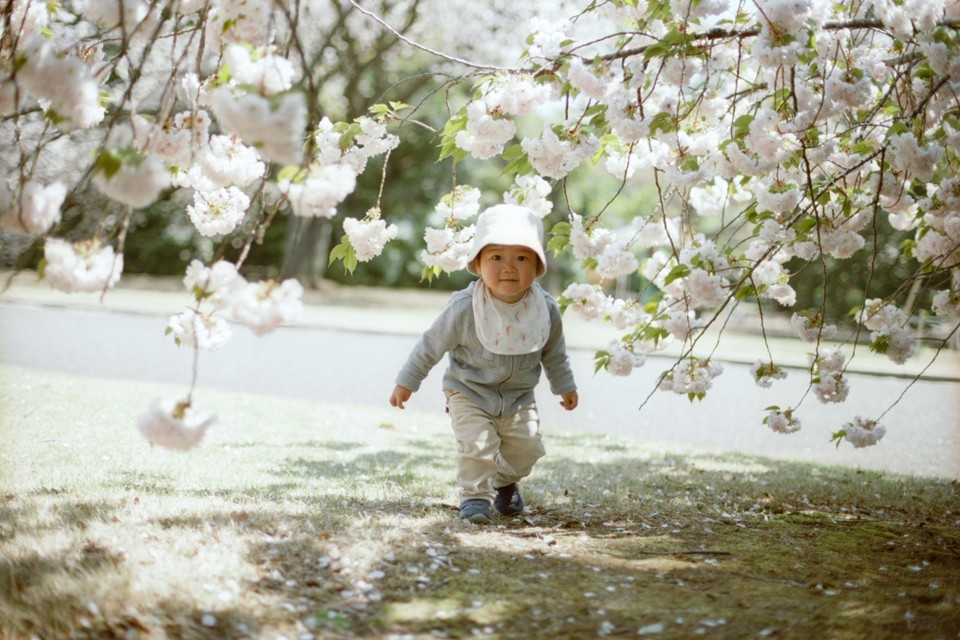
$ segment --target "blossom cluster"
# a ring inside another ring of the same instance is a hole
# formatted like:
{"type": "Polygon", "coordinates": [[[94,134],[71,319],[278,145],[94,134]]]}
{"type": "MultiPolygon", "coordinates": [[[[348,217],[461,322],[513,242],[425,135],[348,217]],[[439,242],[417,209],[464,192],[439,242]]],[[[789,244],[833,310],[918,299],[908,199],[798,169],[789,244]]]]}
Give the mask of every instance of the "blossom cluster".
{"type": "Polygon", "coordinates": [[[0,184],[0,226],[11,231],[37,235],[43,235],[50,231],[52,227],[60,221],[62,214],[61,208],[67,193],[66,185],[58,181],[45,185],[35,181],[30,181],[23,184],[19,194],[11,194],[5,184],[0,184]]]}
{"type": "Polygon", "coordinates": [[[45,277],[51,286],[66,293],[81,292],[104,292],[119,281],[123,268],[123,255],[116,253],[111,245],[103,245],[97,238],[73,243],[51,237],[46,239],[44,245],[45,277]]]}
{"type": "Polygon", "coordinates": [[[629,345],[625,345],[620,341],[612,341],[608,348],[608,353],[605,364],[605,367],[610,374],[616,376],[627,376],[631,374],[635,368],[642,367],[646,360],[646,356],[642,353],[635,353],[629,345]]]}
{"type": "Polygon", "coordinates": [[[138,418],[137,427],[142,434],[150,443],[174,450],[187,451],[199,445],[208,429],[216,421],[216,416],[199,411],[188,401],[169,398],[162,398],[154,401],[145,413],[138,418]]]}
{"type": "Polygon", "coordinates": [[[801,422],[794,414],[792,409],[782,410],[776,407],[769,409],[763,421],[771,430],[777,433],[786,434],[794,433],[800,430],[802,426],[801,422]]]}
{"type": "Polygon", "coordinates": [[[785,379],[787,375],[783,368],[778,366],[771,362],[767,364],[758,359],[751,367],[750,372],[757,385],[762,388],[770,388],[775,380],[781,379],[785,379]]]}
{"type": "Polygon", "coordinates": [[[713,380],[723,372],[723,366],[719,363],[712,362],[708,359],[700,359],[692,356],[676,364],[672,370],[665,372],[661,378],[658,386],[659,390],[672,392],[678,394],[687,395],[690,400],[697,399],[703,399],[712,385],[713,380]]]}
{"type": "Polygon", "coordinates": [[[846,423],[842,429],[837,435],[841,435],[844,439],[851,443],[855,448],[861,448],[874,445],[882,439],[886,433],[886,428],[876,421],[856,416],[852,422],[846,423]]]}
{"type": "Polygon", "coordinates": [[[560,299],[565,308],[576,312],[586,319],[602,318],[608,321],[618,329],[623,330],[647,324],[652,320],[651,316],[640,306],[635,301],[622,299],[606,294],[602,288],[595,285],[580,283],[576,283],[568,286],[561,295],[560,299]]]}
{"type": "Polygon", "coordinates": [[[881,299],[868,299],[860,315],[860,321],[866,329],[871,330],[871,349],[879,353],[883,353],[892,361],[901,365],[917,351],[917,336],[907,325],[908,318],[902,310],[891,304],[885,304],[881,299]]]}
{"type": "Polygon", "coordinates": [[[829,340],[835,336],[837,331],[836,325],[832,324],[824,324],[821,315],[807,312],[803,313],[798,312],[791,315],[790,324],[800,339],[806,342],[817,342],[821,340],[829,340]]]}
{"type": "Polygon", "coordinates": [[[359,262],[366,262],[381,254],[386,244],[397,236],[399,229],[395,224],[388,225],[380,216],[379,209],[372,209],[363,220],[351,218],[344,219],[344,230],[359,262]]]}
{"type": "Polygon", "coordinates": [[[845,401],[849,392],[849,384],[844,374],[845,357],[838,348],[821,355],[811,355],[810,360],[812,387],[815,394],[819,401],[825,404],[832,403],[841,403],[845,401]]]}
{"type": "Polygon", "coordinates": [[[189,264],[183,283],[192,296],[196,307],[170,317],[166,333],[172,334],[177,343],[205,350],[217,350],[231,338],[231,329],[223,315],[230,315],[232,319],[246,326],[257,335],[262,335],[285,323],[294,323],[303,316],[303,288],[294,278],[278,282],[271,280],[249,282],[239,274],[234,264],[221,260],[208,267],[197,259],[189,264]]]}

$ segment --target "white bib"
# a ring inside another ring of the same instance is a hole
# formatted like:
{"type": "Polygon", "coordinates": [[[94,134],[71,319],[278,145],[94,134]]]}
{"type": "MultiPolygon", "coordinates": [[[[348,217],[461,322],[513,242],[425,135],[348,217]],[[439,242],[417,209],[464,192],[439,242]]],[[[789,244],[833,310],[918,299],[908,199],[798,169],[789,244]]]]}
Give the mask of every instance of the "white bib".
{"type": "Polygon", "coordinates": [[[544,293],[537,287],[531,287],[520,301],[512,304],[499,300],[492,295],[482,281],[477,281],[472,296],[472,302],[477,336],[483,346],[488,350],[496,354],[507,355],[518,355],[531,353],[541,350],[546,343],[550,333],[551,323],[544,293]]]}

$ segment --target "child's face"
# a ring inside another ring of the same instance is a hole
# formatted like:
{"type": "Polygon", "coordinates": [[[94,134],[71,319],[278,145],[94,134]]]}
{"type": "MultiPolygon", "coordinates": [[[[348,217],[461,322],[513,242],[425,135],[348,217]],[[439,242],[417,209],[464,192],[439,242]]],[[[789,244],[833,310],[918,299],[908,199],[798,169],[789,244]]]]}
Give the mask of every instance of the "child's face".
{"type": "Polygon", "coordinates": [[[538,258],[535,252],[525,246],[509,245],[488,245],[480,251],[478,269],[481,279],[494,297],[504,302],[514,303],[519,301],[534,282],[538,268],[538,258]]]}

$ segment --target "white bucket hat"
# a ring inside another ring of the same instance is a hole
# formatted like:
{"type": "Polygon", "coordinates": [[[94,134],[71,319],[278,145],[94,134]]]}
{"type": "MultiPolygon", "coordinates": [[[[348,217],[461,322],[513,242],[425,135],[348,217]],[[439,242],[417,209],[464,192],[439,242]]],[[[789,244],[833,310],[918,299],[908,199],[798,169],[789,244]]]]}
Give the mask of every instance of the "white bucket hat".
{"type": "Polygon", "coordinates": [[[539,260],[536,276],[541,277],[546,272],[546,261],[543,247],[544,241],[544,231],[541,219],[526,207],[510,204],[500,204],[488,208],[478,217],[473,244],[467,258],[467,271],[474,275],[479,275],[475,268],[474,263],[484,247],[491,244],[513,246],[525,246],[536,254],[539,260]]]}

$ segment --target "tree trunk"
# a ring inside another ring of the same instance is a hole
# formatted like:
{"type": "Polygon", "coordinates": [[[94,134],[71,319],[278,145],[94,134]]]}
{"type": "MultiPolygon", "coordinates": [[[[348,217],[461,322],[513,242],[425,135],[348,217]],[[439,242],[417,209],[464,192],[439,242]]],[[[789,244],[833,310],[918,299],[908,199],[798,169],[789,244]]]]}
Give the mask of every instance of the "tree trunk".
{"type": "Polygon", "coordinates": [[[329,254],[332,228],[328,220],[321,218],[294,218],[286,229],[284,272],[289,276],[297,277],[306,287],[317,289],[320,280],[324,277],[329,254]]]}

